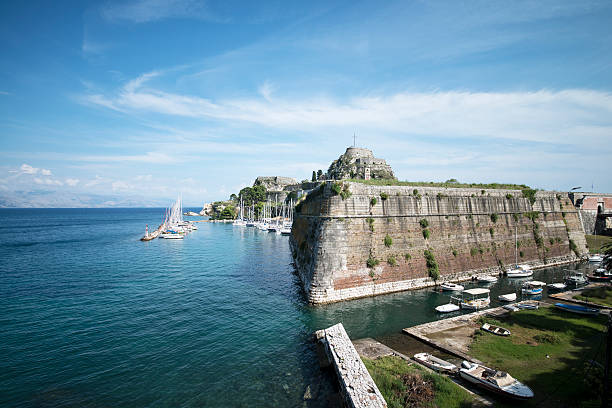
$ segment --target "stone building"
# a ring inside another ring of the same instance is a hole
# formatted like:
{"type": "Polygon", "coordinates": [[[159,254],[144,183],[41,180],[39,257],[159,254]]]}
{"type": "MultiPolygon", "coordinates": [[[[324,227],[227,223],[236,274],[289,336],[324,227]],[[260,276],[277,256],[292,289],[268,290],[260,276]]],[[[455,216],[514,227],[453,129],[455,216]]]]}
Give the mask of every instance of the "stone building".
{"type": "Polygon", "coordinates": [[[384,159],[375,158],[371,150],[364,148],[352,147],[348,147],[345,153],[336,160],[333,161],[328,170],[327,175],[327,179],[332,180],[337,180],[353,178],[358,179],[395,179],[392,168],[388,165],[384,159]]]}
{"type": "Polygon", "coordinates": [[[568,195],[577,209],[578,209],[582,224],[586,234],[605,235],[612,235],[612,194],[576,192],[573,192],[568,195]]]}

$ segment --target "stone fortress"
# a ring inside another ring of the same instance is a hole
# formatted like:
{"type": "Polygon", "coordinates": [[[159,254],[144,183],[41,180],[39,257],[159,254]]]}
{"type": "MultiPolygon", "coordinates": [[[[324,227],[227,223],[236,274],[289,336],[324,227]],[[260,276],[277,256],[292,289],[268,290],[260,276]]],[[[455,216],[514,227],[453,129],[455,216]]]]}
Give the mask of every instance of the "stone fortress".
{"type": "Polygon", "coordinates": [[[311,304],[325,303],[435,285],[429,275],[425,250],[432,256],[439,267],[439,281],[468,279],[476,274],[500,272],[517,261],[537,266],[573,261],[587,253],[584,231],[576,209],[565,192],[490,189],[429,187],[399,185],[383,186],[347,181],[348,177],[365,179],[369,169],[370,178],[393,178],[393,171],[383,160],[375,158],[368,149],[348,148],[345,154],[331,165],[327,175],[329,179],[312,190],[296,209],[290,244],[296,269],[311,304]]]}

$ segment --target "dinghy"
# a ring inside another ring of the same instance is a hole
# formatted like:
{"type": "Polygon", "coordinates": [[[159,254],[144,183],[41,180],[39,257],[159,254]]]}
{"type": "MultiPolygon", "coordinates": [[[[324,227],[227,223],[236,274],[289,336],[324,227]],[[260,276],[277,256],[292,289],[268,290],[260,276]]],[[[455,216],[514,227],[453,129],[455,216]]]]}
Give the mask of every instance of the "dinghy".
{"type": "Polygon", "coordinates": [[[556,307],[562,310],[568,311],[574,313],[586,315],[598,315],[600,311],[598,309],[586,307],[586,306],[570,304],[559,303],[555,303],[555,307],[556,307]]]}
{"type": "Polygon", "coordinates": [[[488,324],[489,323],[484,323],[481,327],[482,330],[496,335],[503,336],[508,336],[512,333],[509,330],[504,328],[488,324]]]}
{"type": "Polygon", "coordinates": [[[460,308],[457,304],[449,303],[447,304],[441,305],[436,307],[435,310],[438,312],[443,313],[447,313],[454,312],[460,310],[460,308]]]}
{"type": "Polygon", "coordinates": [[[538,281],[527,281],[529,282],[525,282],[522,286],[522,293],[526,295],[537,295],[541,294],[543,290],[543,286],[547,286],[544,282],[538,281]]]}
{"type": "Polygon", "coordinates": [[[516,293],[512,293],[508,294],[499,295],[497,300],[508,302],[512,302],[516,300],[517,298],[517,297],[516,293]]]}
{"type": "Polygon", "coordinates": [[[447,282],[440,285],[441,289],[447,291],[463,291],[464,289],[465,288],[461,285],[456,284],[451,282],[447,282]]]}
{"type": "Polygon", "coordinates": [[[566,289],[567,285],[563,283],[550,283],[552,284],[548,284],[547,286],[549,289],[558,290],[562,290],[566,289]]]}
{"type": "Polygon", "coordinates": [[[430,368],[435,371],[449,373],[456,372],[459,368],[455,365],[446,361],[436,357],[428,353],[419,353],[415,354],[413,358],[418,362],[430,368]]]}
{"type": "Polygon", "coordinates": [[[535,301],[524,301],[516,304],[516,308],[517,307],[520,309],[537,310],[539,307],[539,302],[535,301]]]}
{"type": "Polygon", "coordinates": [[[503,308],[512,312],[515,312],[521,310],[515,305],[510,304],[502,306],[503,308]]]}
{"type": "Polygon", "coordinates": [[[533,398],[534,394],[532,390],[527,386],[523,384],[505,372],[492,369],[479,364],[463,361],[462,367],[459,371],[460,377],[466,380],[490,391],[507,397],[524,400],[533,398]]]}

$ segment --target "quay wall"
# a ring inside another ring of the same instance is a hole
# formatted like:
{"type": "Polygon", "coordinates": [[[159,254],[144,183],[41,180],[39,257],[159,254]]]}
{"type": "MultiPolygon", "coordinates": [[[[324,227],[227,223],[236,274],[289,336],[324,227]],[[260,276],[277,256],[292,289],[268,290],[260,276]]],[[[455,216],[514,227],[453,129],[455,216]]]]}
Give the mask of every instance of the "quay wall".
{"type": "Polygon", "coordinates": [[[533,203],[519,190],[448,188],[409,186],[377,186],[345,181],[339,183],[346,192],[344,198],[332,189],[334,182],[327,182],[311,192],[296,210],[290,243],[296,269],[311,303],[318,304],[430,286],[435,284],[428,273],[424,251],[430,250],[439,266],[440,281],[469,279],[473,275],[486,272],[497,273],[514,264],[516,255],[519,262],[537,266],[574,261],[587,253],[584,231],[576,209],[565,193],[537,191],[533,203]],[[379,261],[377,265],[368,268],[367,259],[379,261]],[[515,252],[515,234],[519,250],[515,252]]]}

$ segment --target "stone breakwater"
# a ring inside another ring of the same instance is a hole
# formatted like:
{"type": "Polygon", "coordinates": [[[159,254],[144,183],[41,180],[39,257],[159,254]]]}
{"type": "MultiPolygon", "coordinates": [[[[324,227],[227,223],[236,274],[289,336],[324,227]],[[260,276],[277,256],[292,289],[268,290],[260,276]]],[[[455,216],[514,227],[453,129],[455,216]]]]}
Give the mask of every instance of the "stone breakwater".
{"type": "Polygon", "coordinates": [[[324,347],[325,353],[330,364],[332,364],[336,372],[340,385],[341,392],[346,406],[352,408],[368,407],[377,408],[386,408],[387,404],[379,390],[370,375],[341,323],[326,329],[315,332],[315,337],[319,343],[324,347]]]}
{"type": "Polygon", "coordinates": [[[342,195],[333,190],[333,182],[327,182],[311,192],[296,211],[290,242],[296,269],[311,303],[326,303],[435,285],[430,277],[424,251],[429,250],[439,267],[440,281],[463,280],[480,273],[497,273],[515,263],[515,255],[520,263],[528,263],[535,267],[574,261],[587,252],[583,229],[576,210],[565,193],[539,191],[530,199],[519,190],[421,187],[417,186],[377,186],[341,181],[342,195]],[[515,252],[515,236],[519,249],[515,252]]]}

